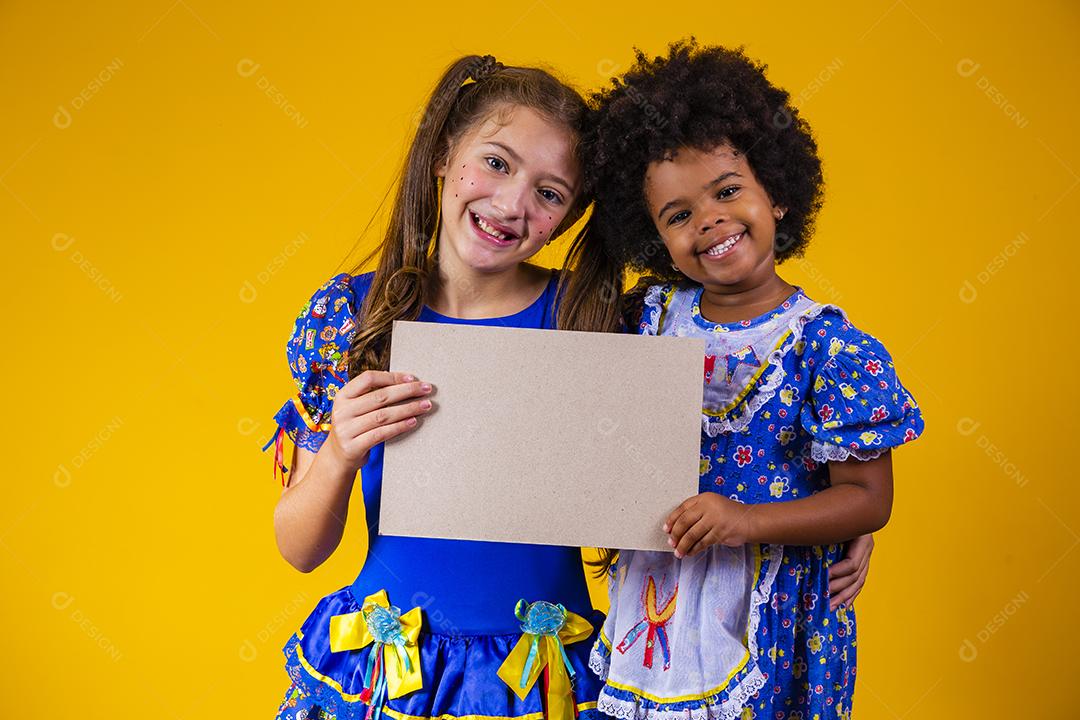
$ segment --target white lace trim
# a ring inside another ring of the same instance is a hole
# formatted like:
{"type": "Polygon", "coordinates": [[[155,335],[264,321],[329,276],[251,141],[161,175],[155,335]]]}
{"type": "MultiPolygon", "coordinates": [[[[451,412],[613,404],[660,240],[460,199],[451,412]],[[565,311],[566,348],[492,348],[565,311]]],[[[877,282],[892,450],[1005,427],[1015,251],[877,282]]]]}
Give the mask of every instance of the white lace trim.
{"type": "Polygon", "coordinates": [[[841,462],[853,458],[862,461],[874,460],[894,448],[887,447],[864,449],[854,449],[815,440],[812,441],[810,454],[812,459],[821,463],[832,461],[841,462]]]}
{"type": "MultiPolygon", "coordinates": [[[[768,550],[762,560],[762,565],[765,569],[764,578],[760,578],[751,595],[750,616],[747,629],[749,661],[754,664],[753,668],[742,681],[728,691],[728,697],[724,702],[717,704],[704,700],[700,706],[675,710],[669,710],[643,707],[638,696],[630,700],[614,697],[606,684],[602,689],[597,704],[598,711],[623,720],[723,720],[738,720],[742,710],[756,693],[765,685],[766,679],[758,664],[759,651],[757,639],[761,607],[770,599],[774,582],[782,563],[783,545],[768,545],[768,550]]],[[[590,655],[589,668],[606,682],[610,665],[610,656],[600,649],[602,642],[598,637],[590,655]]]]}
{"type": "MultiPolygon", "coordinates": [[[[766,364],[770,366],[767,379],[759,382],[757,387],[752,390],[750,398],[724,417],[717,417],[702,413],[702,429],[710,438],[725,433],[739,432],[745,429],[763,405],[772,399],[786,376],[782,364],[784,357],[802,338],[806,325],[828,309],[836,310],[846,322],[847,317],[843,310],[836,305],[816,303],[805,311],[797,314],[788,321],[788,329],[792,334],[783,345],[770,353],[766,364]]],[[[663,286],[655,285],[648,288],[644,300],[649,318],[642,335],[658,335],[660,319],[663,312],[663,286]]]]}
{"type": "Polygon", "coordinates": [[[663,311],[663,288],[667,286],[657,285],[653,285],[648,287],[643,300],[646,311],[647,323],[640,334],[654,336],[659,335],[659,321],[663,311]],[[658,311],[654,313],[649,312],[649,308],[654,308],[658,311]]]}
{"type": "Polygon", "coordinates": [[[764,581],[759,581],[752,594],[750,618],[748,625],[748,644],[752,660],[756,661],[759,651],[757,644],[757,631],[759,626],[761,606],[769,601],[774,583],[782,562],[784,549],[784,545],[768,545],[768,550],[763,560],[763,565],[767,564],[764,581]]]}
{"type": "Polygon", "coordinates": [[[759,668],[755,668],[743,681],[738,688],[725,703],[719,705],[704,703],[700,706],[676,710],[661,710],[643,707],[638,700],[625,700],[610,696],[606,687],[602,690],[596,706],[599,712],[624,720],[646,719],[651,720],[735,720],[740,717],[742,709],[765,684],[765,680],[759,668]]]}
{"type": "Polygon", "coordinates": [[[590,654],[588,665],[591,671],[601,679],[606,682],[610,667],[610,654],[606,653],[606,648],[598,635],[590,654]],[[604,650],[599,649],[603,646],[604,650]]]}

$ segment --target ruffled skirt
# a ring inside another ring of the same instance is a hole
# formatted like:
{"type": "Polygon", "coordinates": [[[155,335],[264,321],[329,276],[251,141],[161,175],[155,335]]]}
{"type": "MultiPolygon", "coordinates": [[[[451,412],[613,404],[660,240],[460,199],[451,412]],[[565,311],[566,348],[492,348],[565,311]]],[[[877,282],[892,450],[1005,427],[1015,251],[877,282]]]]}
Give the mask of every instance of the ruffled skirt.
{"type": "MultiPolygon", "coordinates": [[[[386,702],[381,715],[390,720],[411,720],[422,718],[517,720],[539,720],[544,717],[544,697],[539,681],[522,701],[496,673],[521,637],[521,632],[503,635],[449,635],[430,632],[424,627],[417,641],[423,681],[422,688],[386,702]]],[[[330,651],[329,630],[331,617],[360,611],[360,605],[348,586],[323,598],[300,628],[285,645],[286,669],[292,682],[279,709],[277,720],[362,720],[368,716],[369,706],[360,700],[369,655],[375,645],[337,652],[330,651]]],[[[572,687],[578,716],[582,720],[599,720],[603,717],[595,710],[601,683],[588,668],[589,652],[605,616],[595,611],[587,618],[595,628],[589,638],[564,646],[568,662],[573,669],[572,687]]]]}

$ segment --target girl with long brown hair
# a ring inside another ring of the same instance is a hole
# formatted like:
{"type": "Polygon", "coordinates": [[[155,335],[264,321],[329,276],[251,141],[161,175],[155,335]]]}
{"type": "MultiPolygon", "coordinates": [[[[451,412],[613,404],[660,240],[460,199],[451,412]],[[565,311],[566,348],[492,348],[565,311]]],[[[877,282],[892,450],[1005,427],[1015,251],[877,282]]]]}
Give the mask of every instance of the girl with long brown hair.
{"type": "MultiPolygon", "coordinates": [[[[599,684],[587,669],[589,648],[602,619],[591,607],[578,548],[380,536],[378,532],[383,441],[420,428],[436,390],[422,378],[386,369],[394,320],[542,328],[614,329],[620,277],[580,240],[571,250],[571,264],[581,269],[571,288],[561,287],[558,274],[526,261],[581,216],[587,202],[578,147],[587,108],[578,94],[543,70],[503,66],[490,57],[468,56],[450,65],[434,90],[407,155],[374,273],[338,274],[320,287],[298,315],[286,354],[299,392],[276,414],[275,472],[282,471],[285,486],[274,515],[279,552],[296,569],[310,573],[330,556],[341,540],[354,483],[359,470],[368,523],[368,558],[354,583],[324,597],[284,648],[291,682],[278,718],[380,717],[515,718],[594,716],[599,684]],[[528,655],[516,676],[504,667],[522,635],[523,622],[558,644],[559,653],[528,655]],[[291,468],[283,466],[283,437],[294,441],[291,468]],[[518,600],[543,601],[516,608],[518,600]]],[[[432,482],[438,482],[438,458],[432,458],[432,482]]]]}

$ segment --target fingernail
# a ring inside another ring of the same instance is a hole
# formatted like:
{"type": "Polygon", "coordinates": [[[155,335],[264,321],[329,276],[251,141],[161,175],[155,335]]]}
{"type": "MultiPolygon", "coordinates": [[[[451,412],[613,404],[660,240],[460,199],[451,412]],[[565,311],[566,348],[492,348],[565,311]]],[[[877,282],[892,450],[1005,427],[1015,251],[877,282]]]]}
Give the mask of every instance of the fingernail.
{"type": "Polygon", "coordinates": [[[408,382],[412,382],[416,380],[415,376],[409,375],[405,375],[404,377],[404,381],[408,382]]]}
{"type": "Polygon", "coordinates": [[[406,424],[409,426],[415,426],[417,423],[417,419],[414,417],[407,419],[406,424]]]}
{"type": "Polygon", "coordinates": [[[667,533],[668,532],[670,531],[669,525],[665,523],[663,526],[663,532],[667,533]]]}
{"type": "Polygon", "coordinates": [[[432,386],[430,384],[426,383],[421,383],[420,387],[423,392],[428,392],[430,391],[432,386]]]}
{"type": "Polygon", "coordinates": [[[423,409],[429,409],[432,407],[432,403],[427,400],[425,400],[420,403],[420,407],[423,409]]]}
{"type": "Polygon", "coordinates": [[[676,544],[674,540],[673,539],[669,537],[668,540],[668,542],[669,546],[674,547],[676,544]]]}

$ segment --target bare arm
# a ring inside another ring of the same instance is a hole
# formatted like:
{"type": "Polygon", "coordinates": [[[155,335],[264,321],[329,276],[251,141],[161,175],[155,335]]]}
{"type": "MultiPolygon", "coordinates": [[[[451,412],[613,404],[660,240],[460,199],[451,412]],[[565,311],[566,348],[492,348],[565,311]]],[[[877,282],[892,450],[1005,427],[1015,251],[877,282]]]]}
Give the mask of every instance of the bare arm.
{"type": "Polygon", "coordinates": [[[339,463],[329,452],[314,453],[307,449],[295,447],[289,483],[275,507],[274,516],[275,535],[279,551],[289,564],[302,572],[310,572],[320,565],[332,554],[339,544],[343,534],[356,471],[339,463]]]}
{"type": "Polygon", "coordinates": [[[417,425],[417,418],[430,410],[431,402],[425,397],[432,392],[431,386],[403,373],[366,371],[348,382],[338,393],[334,401],[330,433],[317,453],[295,447],[289,481],[275,508],[274,517],[275,536],[280,553],[294,567],[302,572],[310,572],[322,564],[337,548],[343,535],[351,495],[357,473],[366,461],[371,447],[412,429],[417,425]]]}
{"type": "Polygon", "coordinates": [[[769,543],[799,545],[820,545],[838,543],[882,529],[889,519],[892,503],[892,483],[891,452],[868,461],[829,462],[831,486],[809,497],[791,501],[750,505],[739,503],[715,493],[702,493],[690,498],[672,512],[664,526],[678,557],[696,554],[714,543],[735,546],[751,543],[769,543]]]}

